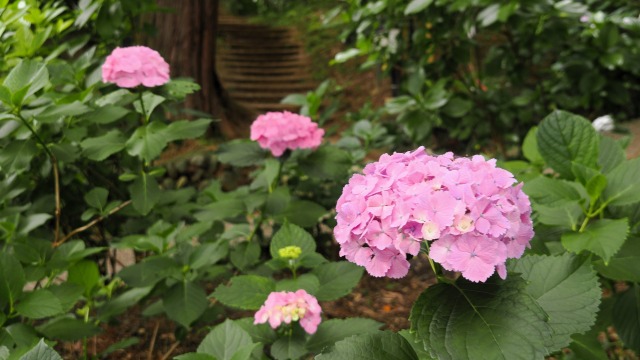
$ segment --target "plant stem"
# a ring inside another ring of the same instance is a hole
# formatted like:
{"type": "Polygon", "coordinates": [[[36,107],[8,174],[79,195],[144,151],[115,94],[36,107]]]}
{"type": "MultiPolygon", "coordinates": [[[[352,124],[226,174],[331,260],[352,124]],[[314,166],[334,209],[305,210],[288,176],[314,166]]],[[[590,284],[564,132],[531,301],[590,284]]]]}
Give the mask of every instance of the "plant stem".
{"type": "Polygon", "coordinates": [[[144,104],[143,97],[143,92],[141,91],[138,92],[140,104],[142,110],[143,120],[143,125],[146,125],[148,121],[148,119],[144,104]]]}
{"type": "Polygon", "coordinates": [[[53,248],[59,246],[70,238],[77,234],[86,230],[98,223],[102,221],[109,216],[117,212],[132,203],[130,199],[126,201],[110,211],[107,215],[101,216],[82,226],[73,230],[63,238],[53,244],[53,248]]]}
{"type": "Polygon", "coordinates": [[[59,176],[59,172],[57,159],[40,136],[39,136],[35,130],[21,114],[19,110],[15,112],[15,114],[29,130],[34,136],[36,140],[43,148],[49,157],[52,165],[54,180],[55,211],[55,221],[54,240],[54,244],[59,241],[60,233],[61,203],[60,193],[59,176]]]}

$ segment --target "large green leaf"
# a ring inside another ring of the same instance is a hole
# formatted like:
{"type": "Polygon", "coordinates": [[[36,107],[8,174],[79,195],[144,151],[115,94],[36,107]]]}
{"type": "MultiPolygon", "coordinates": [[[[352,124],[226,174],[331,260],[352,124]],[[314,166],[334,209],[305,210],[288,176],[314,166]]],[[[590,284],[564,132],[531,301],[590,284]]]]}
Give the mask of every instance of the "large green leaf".
{"type": "Polygon", "coordinates": [[[591,125],[589,121],[580,116],[563,111],[557,110],[546,117],[539,125],[537,135],[538,148],[541,155],[552,168],[564,177],[569,179],[573,179],[572,166],[572,162],[584,165],[590,167],[596,167],[599,150],[599,140],[596,132],[591,125]]]}
{"type": "Polygon", "coordinates": [[[640,178],[640,157],[632,160],[623,162],[610,172],[607,176],[608,183],[602,197],[609,202],[609,205],[628,205],[640,201],[640,181],[637,180],[640,178]]]}
{"type": "Polygon", "coordinates": [[[16,311],[21,315],[33,319],[40,319],[57,315],[63,313],[63,309],[59,299],[50,291],[45,289],[38,289],[27,294],[16,306],[16,311]]]}
{"type": "Polygon", "coordinates": [[[257,142],[246,140],[236,140],[220,145],[218,152],[218,160],[223,163],[229,164],[234,166],[241,167],[256,165],[260,164],[264,161],[265,155],[265,151],[261,149],[257,142]]]}
{"type": "Polygon", "coordinates": [[[613,308],[613,322],[618,334],[626,346],[640,353],[640,284],[634,283],[629,289],[618,297],[613,308]]]}
{"type": "Polygon", "coordinates": [[[4,306],[8,304],[13,305],[21,293],[26,282],[25,275],[22,265],[20,263],[13,254],[4,251],[0,253],[0,306],[4,306]]]}
{"type": "Polygon", "coordinates": [[[48,71],[44,63],[31,60],[23,60],[9,72],[3,83],[3,84],[13,95],[12,100],[15,105],[21,105],[24,99],[29,97],[42,88],[48,83],[49,79],[48,71]],[[19,96],[15,97],[17,93],[19,96]]]}
{"type": "Polygon", "coordinates": [[[166,125],[159,121],[154,121],[146,125],[137,128],[126,143],[127,152],[132,156],[136,156],[145,161],[150,162],[159,156],[170,140],[170,136],[166,125]]]}
{"type": "Polygon", "coordinates": [[[241,327],[250,335],[254,342],[259,342],[265,344],[269,344],[275,341],[278,336],[273,328],[272,329],[268,323],[260,324],[254,324],[254,317],[247,317],[235,320],[234,319],[234,323],[241,327]]]}
{"type": "Polygon", "coordinates": [[[537,139],[536,139],[538,128],[537,126],[533,126],[528,132],[523,141],[522,148],[522,152],[524,156],[529,162],[534,163],[544,163],[544,160],[541,155],[538,149],[537,139]]]}
{"type": "Polygon", "coordinates": [[[229,285],[220,284],[211,295],[225,305],[236,308],[250,310],[257,310],[264,304],[269,294],[275,290],[275,283],[270,279],[265,277],[253,275],[240,275],[230,279],[229,285]]]}
{"type": "Polygon", "coordinates": [[[304,332],[297,327],[294,327],[290,336],[283,336],[277,339],[271,346],[271,354],[274,359],[279,360],[299,359],[308,352],[305,348],[305,337],[304,332]]]}
{"type": "Polygon", "coordinates": [[[548,352],[546,345],[551,341],[552,330],[547,321],[547,315],[526,290],[527,282],[518,276],[511,275],[503,282],[494,276],[485,283],[472,283],[460,278],[456,284],[440,283],[426,289],[415,302],[410,314],[411,331],[415,331],[432,357],[443,360],[454,359],[502,359],[506,360],[527,359],[542,359],[548,352]]]}
{"type": "Polygon", "coordinates": [[[363,268],[347,261],[342,261],[338,262],[332,262],[323,264],[316,267],[311,272],[317,276],[320,282],[320,287],[316,295],[317,299],[321,301],[328,301],[335,300],[350,293],[353,288],[357,285],[361,278],[363,273],[363,268]]]}
{"type": "Polygon", "coordinates": [[[125,148],[126,144],[126,140],[120,131],[116,129],[114,129],[99,137],[85,139],[80,144],[86,157],[92,160],[101,161],[113,154],[118,152],[125,148]]]}
{"type": "Polygon", "coordinates": [[[197,348],[197,352],[211,355],[220,360],[247,360],[250,356],[250,351],[245,358],[240,358],[236,355],[239,351],[245,353],[247,348],[251,348],[257,346],[253,342],[249,334],[228,318],[225,322],[217,326],[212,330],[209,333],[197,348]]]}
{"type": "Polygon", "coordinates": [[[600,151],[598,159],[598,165],[600,166],[603,173],[608,173],[626,160],[625,152],[621,145],[618,142],[607,136],[600,135],[600,151]]]}
{"type": "Polygon", "coordinates": [[[370,333],[375,333],[383,324],[372,319],[362,318],[349,318],[347,319],[331,319],[321,322],[317,329],[316,333],[311,336],[307,342],[306,347],[311,353],[319,353],[324,349],[332,345],[336,342],[354,335],[370,333]]]}
{"type": "Polygon", "coordinates": [[[628,221],[625,217],[624,219],[605,219],[599,220],[589,223],[584,232],[568,232],[562,235],[561,240],[564,247],[569,251],[579,253],[586,250],[596,254],[602,258],[606,264],[613,255],[616,254],[626,240],[629,229],[628,221]]]}
{"type": "Polygon", "coordinates": [[[212,121],[211,119],[199,119],[195,120],[188,120],[174,121],[169,124],[165,131],[167,135],[167,140],[171,141],[195,138],[199,137],[204,134],[208,127],[212,121]]]}
{"type": "Polygon", "coordinates": [[[165,292],[163,298],[163,303],[164,309],[169,318],[177,322],[187,328],[204,313],[208,305],[207,295],[200,285],[187,281],[176,284],[165,292]]]}
{"type": "Polygon", "coordinates": [[[276,222],[281,222],[288,221],[294,224],[304,227],[312,227],[316,225],[322,216],[326,214],[327,210],[322,206],[314,202],[306,200],[295,200],[289,202],[286,208],[275,217],[276,222]]]}
{"type": "Polygon", "coordinates": [[[604,260],[598,260],[594,261],[594,267],[601,275],[614,280],[625,281],[640,282],[640,239],[636,236],[630,236],[625,242],[616,255],[609,260],[608,264],[605,265],[604,260]]]}
{"type": "Polygon", "coordinates": [[[61,356],[52,348],[47,345],[44,341],[44,339],[40,339],[40,341],[31,349],[26,353],[20,357],[20,360],[63,360],[61,356]]]}
{"type": "Polygon", "coordinates": [[[352,336],[338,342],[332,347],[325,352],[315,357],[316,360],[418,360],[416,353],[406,339],[399,334],[387,331],[381,332],[370,333],[352,336]]]}
{"type": "Polygon", "coordinates": [[[230,260],[232,264],[236,267],[241,270],[246,270],[253,266],[259,262],[261,253],[261,249],[260,244],[256,241],[244,241],[237,244],[230,252],[230,260]]]}
{"type": "Polygon", "coordinates": [[[544,256],[536,255],[523,257],[513,263],[512,270],[519,273],[528,283],[526,290],[546,312],[549,318],[548,322],[553,331],[552,342],[546,346],[552,352],[567,346],[571,341],[571,335],[588,331],[594,323],[600,302],[601,294],[597,277],[591,266],[589,261],[571,254],[566,253],[560,256],[544,256]]]}
{"type": "Polygon", "coordinates": [[[582,199],[582,196],[573,183],[565,180],[555,179],[544,176],[540,176],[525,183],[522,190],[527,194],[534,203],[550,206],[563,205],[561,204],[568,200],[573,200],[577,201],[582,199]]]}
{"type": "Polygon", "coordinates": [[[66,317],[55,319],[37,327],[37,330],[48,338],[66,341],[76,341],[84,338],[88,338],[101,332],[103,330],[92,323],[88,323],[81,320],[66,317]]]}
{"type": "Polygon", "coordinates": [[[83,286],[85,294],[88,298],[91,294],[92,290],[100,285],[100,273],[96,262],[89,260],[83,260],[70,267],[68,271],[68,282],[83,286]]]}
{"type": "Polygon", "coordinates": [[[129,190],[133,206],[140,214],[145,215],[149,214],[159,200],[162,195],[157,182],[155,178],[144,172],[134,180],[133,184],[129,186],[129,190]]]}
{"type": "Polygon", "coordinates": [[[180,270],[179,265],[172,259],[165,256],[158,256],[154,257],[148,257],[141,262],[124,268],[117,275],[124,280],[130,287],[146,287],[151,286],[175,272],[180,270]]]}
{"type": "Polygon", "coordinates": [[[133,306],[150,293],[154,286],[147,286],[149,287],[133,288],[128,290],[112,298],[98,309],[97,319],[101,321],[107,321],[112,317],[122,313],[133,306]]]}
{"type": "Polygon", "coordinates": [[[300,289],[304,290],[308,293],[312,295],[316,294],[320,286],[319,280],[315,275],[307,273],[298,276],[294,279],[288,278],[280,280],[276,283],[276,291],[296,291],[300,289]]]}
{"type": "Polygon", "coordinates": [[[300,255],[301,257],[316,251],[316,245],[315,241],[311,235],[299,226],[288,223],[286,223],[275,233],[271,241],[270,248],[270,253],[273,259],[280,258],[279,251],[281,249],[290,246],[298,246],[302,251],[300,255]]]}
{"type": "Polygon", "coordinates": [[[149,91],[145,91],[142,95],[142,103],[139,99],[134,102],[134,107],[137,112],[141,114],[145,115],[146,119],[149,120],[155,108],[166,100],[164,97],[154,94],[149,91]]]}
{"type": "Polygon", "coordinates": [[[14,140],[4,147],[0,153],[0,167],[8,173],[20,173],[30,168],[30,163],[33,158],[39,151],[34,141],[30,140],[14,140]]]}
{"type": "Polygon", "coordinates": [[[349,155],[346,151],[333,146],[323,146],[313,152],[299,161],[299,167],[303,172],[312,178],[321,179],[328,179],[339,180],[347,177],[351,164],[351,160],[349,155]]]}

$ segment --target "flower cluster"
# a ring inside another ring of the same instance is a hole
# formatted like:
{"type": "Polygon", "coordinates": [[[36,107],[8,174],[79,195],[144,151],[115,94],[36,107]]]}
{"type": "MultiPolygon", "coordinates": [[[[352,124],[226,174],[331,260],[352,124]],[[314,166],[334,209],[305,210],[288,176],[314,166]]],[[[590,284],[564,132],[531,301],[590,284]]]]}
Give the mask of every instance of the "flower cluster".
{"type": "Polygon", "coordinates": [[[471,158],[455,158],[451,152],[440,156],[429,156],[422,147],[413,152],[385,154],[376,162],[368,164],[362,174],[356,174],[350,179],[337,203],[337,225],[333,233],[341,247],[340,255],[365,268],[372,276],[398,278],[407,275],[409,265],[406,254],[417,255],[422,241],[428,241],[430,258],[449,270],[461,272],[463,277],[475,282],[485,282],[496,270],[502,278],[506,277],[505,262],[507,258],[519,258],[534,235],[530,217],[531,209],[529,199],[521,190],[522,184],[511,186],[516,182],[512,174],[495,166],[495,160],[487,160],[478,155],[471,158]]]}
{"type": "Polygon", "coordinates": [[[260,324],[268,322],[274,330],[283,323],[289,324],[293,321],[298,321],[304,330],[310,334],[314,334],[321,320],[321,309],[316,298],[309,294],[304,290],[299,290],[295,292],[274,292],[270,293],[265,303],[256,313],[254,319],[254,324],[260,324]]]}
{"type": "Polygon", "coordinates": [[[148,87],[153,87],[163,85],[169,81],[169,66],[157,51],[143,46],[131,46],[133,47],[116,48],[112,52],[106,59],[102,69],[102,74],[103,82],[108,83],[115,83],[118,87],[131,88],[141,85],[148,87]]]}
{"type": "Polygon", "coordinates": [[[321,143],[325,131],[317,126],[310,118],[286,111],[283,112],[269,112],[260,116],[251,124],[251,140],[257,141],[262,148],[270,150],[275,157],[281,156],[286,150],[314,148],[318,147],[321,143]]]}

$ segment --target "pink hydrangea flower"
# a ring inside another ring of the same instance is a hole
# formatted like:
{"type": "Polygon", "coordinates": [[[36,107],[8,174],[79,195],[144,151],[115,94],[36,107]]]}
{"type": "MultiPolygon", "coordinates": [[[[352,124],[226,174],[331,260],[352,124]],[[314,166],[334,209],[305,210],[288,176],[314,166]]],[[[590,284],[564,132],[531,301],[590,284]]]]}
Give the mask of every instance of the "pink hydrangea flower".
{"type": "Polygon", "coordinates": [[[316,298],[308,293],[304,290],[299,290],[295,292],[274,292],[270,293],[266,301],[256,313],[254,317],[254,324],[260,324],[268,322],[273,329],[277,328],[283,323],[290,324],[291,322],[298,321],[304,330],[310,334],[314,334],[321,320],[321,309],[316,298]]]}
{"type": "Polygon", "coordinates": [[[251,124],[251,140],[257,141],[262,148],[270,150],[274,157],[279,157],[287,150],[317,148],[321,143],[325,131],[321,128],[308,117],[285,111],[283,112],[269,112],[260,116],[251,124]]]}
{"type": "Polygon", "coordinates": [[[141,85],[148,87],[153,87],[163,85],[169,81],[169,66],[158,52],[145,46],[132,46],[122,48],[118,47],[107,57],[102,68],[102,74],[103,82],[108,83],[115,83],[118,87],[131,88],[141,85]]]}
{"type": "Polygon", "coordinates": [[[496,160],[486,160],[481,156],[455,158],[452,153],[430,157],[422,147],[412,152],[385,154],[376,162],[368,164],[361,174],[354,175],[345,187],[336,207],[337,213],[334,234],[341,247],[340,255],[365,268],[372,276],[398,278],[405,276],[410,268],[406,255],[418,255],[421,242],[428,242],[430,250],[429,256],[448,270],[461,272],[462,276],[473,282],[484,282],[496,271],[502,278],[506,277],[505,261],[509,258],[520,258],[534,235],[531,217],[531,206],[528,198],[521,190],[522,184],[513,186],[516,181],[510,172],[496,167],[496,160]]]}

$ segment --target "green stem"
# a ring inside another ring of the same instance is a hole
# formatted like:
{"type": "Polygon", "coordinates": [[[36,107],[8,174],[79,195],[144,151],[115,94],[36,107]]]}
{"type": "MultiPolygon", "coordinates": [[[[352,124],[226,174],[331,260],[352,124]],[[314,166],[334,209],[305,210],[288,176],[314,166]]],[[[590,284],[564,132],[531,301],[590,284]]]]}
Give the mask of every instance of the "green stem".
{"type": "Polygon", "coordinates": [[[60,229],[61,207],[60,187],[59,180],[59,172],[57,159],[53,153],[31,125],[29,123],[21,114],[19,109],[14,113],[34,136],[36,140],[43,148],[49,157],[51,162],[53,172],[54,180],[55,211],[55,221],[54,240],[54,244],[57,243],[60,237],[60,229]]]}
{"type": "Polygon", "coordinates": [[[140,104],[143,115],[143,125],[146,125],[148,121],[148,119],[146,111],[144,104],[143,97],[143,91],[140,91],[138,92],[140,104]]]}
{"type": "Polygon", "coordinates": [[[433,272],[436,277],[437,280],[440,281],[449,282],[448,279],[444,278],[440,272],[438,271],[438,267],[435,263],[428,255],[428,254],[430,250],[429,245],[427,240],[426,240],[422,243],[424,243],[427,250],[426,254],[425,254],[427,257],[433,272]]]}

